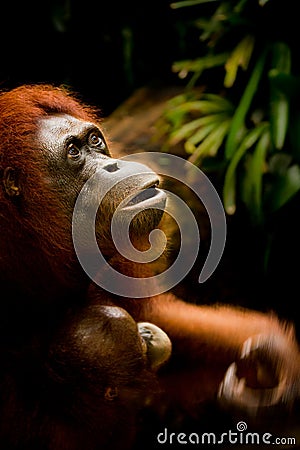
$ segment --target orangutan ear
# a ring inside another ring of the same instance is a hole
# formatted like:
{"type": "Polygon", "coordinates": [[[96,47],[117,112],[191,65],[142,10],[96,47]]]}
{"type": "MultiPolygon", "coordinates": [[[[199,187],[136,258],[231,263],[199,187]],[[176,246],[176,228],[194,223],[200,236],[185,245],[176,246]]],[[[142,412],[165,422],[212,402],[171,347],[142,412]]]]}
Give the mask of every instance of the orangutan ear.
{"type": "Polygon", "coordinates": [[[17,178],[16,170],[10,167],[6,167],[4,171],[3,179],[3,183],[5,191],[8,196],[13,197],[18,196],[20,193],[20,188],[18,184],[18,176],[17,178]]]}

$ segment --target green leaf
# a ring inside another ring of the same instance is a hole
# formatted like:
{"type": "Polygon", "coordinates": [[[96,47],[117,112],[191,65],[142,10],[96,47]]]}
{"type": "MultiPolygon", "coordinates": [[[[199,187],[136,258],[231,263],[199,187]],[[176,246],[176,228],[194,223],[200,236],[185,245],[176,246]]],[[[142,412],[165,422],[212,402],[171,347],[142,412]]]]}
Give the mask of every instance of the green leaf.
{"type": "Polygon", "coordinates": [[[170,7],[173,9],[178,9],[184,7],[197,5],[206,3],[220,1],[218,0],[183,0],[185,1],[175,2],[170,4],[170,7]]]}
{"type": "Polygon", "coordinates": [[[289,46],[282,42],[276,42],[273,46],[273,52],[271,76],[269,76],[270,82],[270,112],[271,134],[274,147],[280,151],[283,147],[288,127],[290,102],[289,96],[274,83],[274,72],[285,74],[289,74],[291,67],[291,52],[289,46]]]}
{"type": "Polygon", "coordinates": [[[248,149],[252,147],[259,138],[268,125],[263,123],[250,131],[246,134],[240,145],[231,160],[226,171],[223,189],[223,198],[225,210],[228,214],[234,214],[236,209],[236,169],[238,164],[248,149]]]}
{"type": "Polygon", "coordinates": [[[259,139],[252,155],[249,155],[249,159],[243,184],[242,191],[242,197],[248,208],[251,213],[252,218],[255,223],[261,223],[263,218],[262,204],[263,186],[262,181],[266,163],[266,155],[270,145],[270,131],[268,126],[263,132],[259,139]]]}
{"type": "Polygon", "coordinates": [[[221,102],[206,100],[199,100],[193,101],[185,102],[177,106],[172,109],[171,115],[179,113],[185,113],[183,114],[192,113],[198,113],[202,115],[206,115],[215,113],[226,112],[230,112],[233,110],[233,106],[228,102],[221,102]]]}
{"type": "MultiPolygon", "coordinates": [[[[223,114],[217,114],[219,115],[215,115],[214,119],[207,123],[207,126],[205,127],[200,128],[189,140],[192,144],[196,145],[203,140],[204,137],[208,134],[215,128],[219,127],[221,123],[228,119],[228,116],[223,114]],[[205,130],[205,136],[203,136],[203,130],[205,129],[209,131],[207,133],[205,130]]],[[[214,118],[211,116],[206,116],[212,118],[214,118]]]]}
{"type": "Polygon", "coordinates": [[[271,69],[268,74],[270,81],[273,85],[273,86],[286,95],[290,97],[300,96],[300,77],[278,71],[277,69],[271,69]]]}
{"type": "Polygon", "coordinates": [[[284,42],[280,41],[273,43],[272,52],[272,68],[277,69],[279,73],[280,72],[284,73],[289,74],[291,70],[291,52],[289,46],[284,42]]]}
{"type": "Polygon", "coordinates": [[[210,101],[220,105],[220,107],[224,108],[224,110],[229,110],[229,111],[233,110],[233,106],[231,102],[225,97],[217,94],[211,93],[205,93],[202,95],[202,99],[207,99],[205,100],[210,101]]]}
{"type": "Polygon", "coordinates": [[[245,119],[254,96],[257,90],[259,82],[261,78],[263,71],[265,63],[267,51],[266,52],[266,48],[261,54],[254,68],[247,86],[242,97],[240,102],[235,112],[225,146],[225,155],[228,160],[233,156],[237,149],[239,144],[239,131],[243,128],[245,123],[245,119]]]}
{"type": "Polygon", "coordinates": [[[224,81],[224,86],[228,88],[232,87],[236,79],[239,66],[244,70],[246,70],[248,66],[253,50],[255,41],[254,36],[248,35],[242,39],[233,51],[227,61],[225,65],[226,75],[224,81]]]}
{"type": "Polygon", "coordinates": [[[196,149],[193,154],[188,160],[198,166],[203,157],[210,156],[215,156],[221,146],[230,126],[231,119],[227,119],[222,121],[218,124],[213,129],[196,149]]]}
{"type": "Polygon", "coordinates": [[[241,13],[245,7],[246,3],[247,5],[248,0],[240,0],[234,8],[235,13],[241,14],[241,13]]]}
{"type": "Polygon", "coordinates": [[[215,55],[213,54],[208,54],[207,56],[193,60],[178,61],[173,64],[172,69],[175,72],[179,72],[179,76],[182,78],[185,78],[189,72],[196,72],[200,73],[204,70],[224,65],[228,58],[229,53],[224,53],[215,55]]]}
{"type": "Polygon", "coordinates": [[[177,108],[179,109],[186,112],[198,112],[204,115],[220,112],[227,111],[233,107],[229,104],[224,102],[220,102],[205,100],[198,100],[200,101],[187,102],[177,108]]]}
{"type": "Polygon", "coordinates": [[[288,97],[281,92],[273,90],[271,90],[270,113],[271,133],[273,144],[276,150],[280,150],[283,148],[285,141],[286,134],[288,129],[290,103],[288,97]]]}
{"type": "Polygon", "coordinates": [[[177,95],[169,100],[168,100],[167,104],[168,108],[175,108],[188,101],[195,98],[195,94],[192,92],[186,92],[188,93],[184,93],[177,95]]]}
{"type": "Polygon", "coordinates": [[[285,174],[292,161],[292,155],[291,155],[287,153],[279,152],[281,153],[276,153],[271,155],[268,162],[268,171],[272,174],[281,176],[285,174]]]}
{"type": "Polygon", "coordinates": [[[216,127],[216,123],[212,122],[200,128],[191,138],[187,140],[185,144],[185,148],[187,153],[194,153],[196,150],[196,145],[200,143],[203,139],[205,139],[208,134],[216,127]]]}
{"type": "Polygon", "coordinates": [[[271,194],[270,205],[270,211],[273,212],[277,210],[287,203],[300,189],[300,169],[298,165],[294,164],[288,168],[285,174],[281,176],[278,176],[277,181],[274,185],[273,190],[271,194]]]}
{"type": "Polygon", "coordinates": [[[177,130],[170,135],[170,144],[173,145],[177,144],[179,142],[184,139],[188,139],[194,131],[200,127],[201,127],[205,126],[206,122],[203,117],[196,119],[187,123],[183,125],[177,130]]]}

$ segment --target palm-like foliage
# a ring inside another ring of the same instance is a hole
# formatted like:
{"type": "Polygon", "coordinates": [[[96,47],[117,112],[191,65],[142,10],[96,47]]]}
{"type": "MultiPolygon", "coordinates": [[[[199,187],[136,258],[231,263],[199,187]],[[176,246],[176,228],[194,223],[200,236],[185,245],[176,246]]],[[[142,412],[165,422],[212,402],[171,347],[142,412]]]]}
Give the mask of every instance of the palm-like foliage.
{"type": "Polygon", "coordinates": [[[165,151],[172,145],[182,141],[189,160],[207,170],[213,161],[223,177],[223,201],[227,213],[233,215],[239,202],[245,204],[254,223],[263,224],[267,216],[287,203],[300,188],[299,146],[300,114],[296,100],[300,91],[300,78],[291,70],[295,59],[287,23],[285,33],[278,33],[276,26],[270,26],[279,10],[277,0],[186,0],[170,5],[175,9],[198,5],[198,11],[201,6],[209,3],[213,10],[192,23],[199,31],[201,56],[197,59],[174,62],[173,70],[188,81],[186,92],[170,101],[163,117],[164,129],[167,136],[165,151]]]}

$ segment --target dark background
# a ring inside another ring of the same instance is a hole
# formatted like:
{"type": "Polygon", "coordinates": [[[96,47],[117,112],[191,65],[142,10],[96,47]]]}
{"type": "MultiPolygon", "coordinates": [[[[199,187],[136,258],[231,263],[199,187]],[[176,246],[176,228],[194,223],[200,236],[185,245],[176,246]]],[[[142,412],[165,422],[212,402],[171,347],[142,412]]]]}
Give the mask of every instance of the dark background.
{"type": "Polygon", "coordinates": [[[180,26],[180,22],[186,13],[172,11],[168,0],[138,1],[108,1],[94,0],[76,1],[72,0],[56,1],[45,0],[40,2],[23,2],[17,3],[9,1],[2,7],[0,28],[1,46],[0,88],[10,88],[23,83],[42,82],[49,82],[57,84],[66,84],[79,93],[88,101],[100,107],[106,116],[136,88],[144,84],[179,82],[171,70],[171,62],[186,51],[186,41],[183,50],[180,26]]]}

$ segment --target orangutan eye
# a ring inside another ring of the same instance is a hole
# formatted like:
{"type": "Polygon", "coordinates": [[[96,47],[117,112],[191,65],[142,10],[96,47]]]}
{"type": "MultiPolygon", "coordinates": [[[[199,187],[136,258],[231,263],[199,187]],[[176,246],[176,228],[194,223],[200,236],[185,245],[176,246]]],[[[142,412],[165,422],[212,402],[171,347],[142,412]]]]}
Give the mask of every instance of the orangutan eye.
{"type": "Polygon", "coordinates": [[[68,146],[67,151],[68,157],[72,159],[78,159],[80,157],[81,153],[79,149],[74,143],[70,143],[68,146]]]}
{"type": "Polygon", "coordinates": [[[92,132],[89,136],[89,137],[88,141],[90,146],[96,147],[96,150],[101,151],[105,149],[106,148],[106,144],[102,136],[95,132],[92,132]]]}

